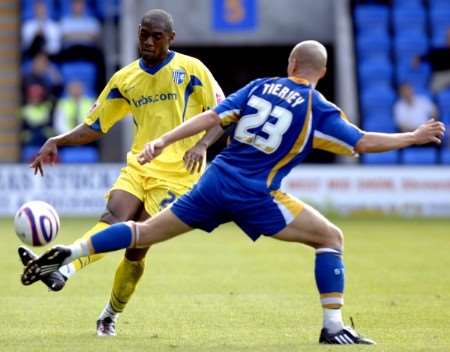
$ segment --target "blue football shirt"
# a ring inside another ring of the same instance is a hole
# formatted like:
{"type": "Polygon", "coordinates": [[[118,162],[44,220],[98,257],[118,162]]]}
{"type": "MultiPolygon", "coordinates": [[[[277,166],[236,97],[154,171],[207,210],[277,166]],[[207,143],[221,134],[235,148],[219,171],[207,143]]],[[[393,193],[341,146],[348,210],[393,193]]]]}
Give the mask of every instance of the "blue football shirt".
{"type": "Polygon", "coordinates": [[[305,80],[292,77],[284,78],[264,78],[253,81],[224,100],[214,110],[220,117],[223,128],[231,123],[235,124],[230,143],[212,162],[234,183],[239,187],[258,192],[265,192],[278,189],[282,180],[292,168],[303,161],[314,147],[340,154],[353,155],[355,146],[364,133],[350,122],[340,108],[327,100],[305,80]]]}

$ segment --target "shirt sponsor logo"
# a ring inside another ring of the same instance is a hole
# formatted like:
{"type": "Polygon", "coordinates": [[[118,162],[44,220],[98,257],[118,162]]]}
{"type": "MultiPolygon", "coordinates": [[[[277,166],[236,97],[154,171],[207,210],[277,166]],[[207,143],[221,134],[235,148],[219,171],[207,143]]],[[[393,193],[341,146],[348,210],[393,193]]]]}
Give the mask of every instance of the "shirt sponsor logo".
{"type": "Polygon", "coordinates": [[[157,94],[150,96],[142,96],[138,98],[132,98],[131,100],[135,107],[140,107],[147,104],[151,104],[161,102],[175,100],[177,99],[177,94],[175,93],[159,93],[161,94],[157,94]]]}
{"type": "Polygon", "coordinates": [[[174,82],[179,85],[179,84],[183,83],[184,80],[186,75],[185,71],[183,69],[173,70],[172,77],[174,82]]]}

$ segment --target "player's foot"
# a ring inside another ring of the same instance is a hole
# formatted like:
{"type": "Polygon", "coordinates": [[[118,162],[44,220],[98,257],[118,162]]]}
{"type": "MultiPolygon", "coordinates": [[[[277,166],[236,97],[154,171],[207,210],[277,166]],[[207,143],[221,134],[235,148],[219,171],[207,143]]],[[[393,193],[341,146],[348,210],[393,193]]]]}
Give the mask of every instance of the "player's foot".
{"type": "MultiPolygon", "coordinates": [[[[58,271],[55,271],[44,277],[40,280],[52,291],[60,291],[65,285],[67,278],[58,271]]],[[[24,266],[26,266],[33,260],[37,258],[37,255],[32,252],[31,250],[24,246],[20,246],[18,249],[18,253],[21,261],[24,266]]]]}
{"type": "Polygon", "coordinates": [[[105,317],[107,318],[97,320],[96,324],[96,328],[97,336],[116,336],[115,322],[109,317],[105,317]]]}
{"type": "Polygon", "coordinates": [[[350,327],[345,327],[336,333],[332,334],[328,332],[325,328],[322,329],[320,334],[319,343],[324,344],[363,344],[370,345],[377,344],[372,340],[364,337],[358,334],[355,330],[350,327]]]}
{"type": "Polygon", "coordinates": [[[48,276],[48,275],[57,271],[59,267],[63,265],[64,261],[71,255],[71,251],[67,247],[59,246],[55,246],[43,254],[39,257],[33,260],[29,263],[25,269],[21,279],[24,285],[29,285],[48,276]]]}

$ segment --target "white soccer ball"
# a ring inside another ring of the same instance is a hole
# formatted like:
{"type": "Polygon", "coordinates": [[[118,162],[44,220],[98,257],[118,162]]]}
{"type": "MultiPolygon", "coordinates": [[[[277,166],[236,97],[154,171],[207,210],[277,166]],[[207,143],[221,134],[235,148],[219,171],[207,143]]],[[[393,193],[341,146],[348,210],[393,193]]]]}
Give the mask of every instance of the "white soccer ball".
{"type": "Polygon", "coordinates": [[[22,205],[15,215],[14,224],[16,233],[20,240],[25,243],[32,246],[43,246],[49,243],[55,239],[58,233],[60,226],[59,216],[53,207],[48,203],[41,201],[31,201],[22,205]]]}

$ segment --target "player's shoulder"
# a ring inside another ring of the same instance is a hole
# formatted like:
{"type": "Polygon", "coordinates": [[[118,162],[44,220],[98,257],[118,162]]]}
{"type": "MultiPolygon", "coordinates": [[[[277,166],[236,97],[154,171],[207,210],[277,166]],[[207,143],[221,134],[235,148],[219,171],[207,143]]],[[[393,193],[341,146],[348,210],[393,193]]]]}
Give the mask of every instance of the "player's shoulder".
{"type": "Polygon", "coordinates": [[[335,104],[327,99],[322,93],[315,89],[313,89],[312,92],[312,99],[313,99],[312,103],[313,109],[314,109],[322,111],[341,111],[341,109],[335,104]]]}
{"type": "Polygon", "coordinates": [[[202,71],[207,70],[207,68],[205,64],[199,59],[195,57],[185,54],[177,52],[175,52],[175,58],[177,62],[181,64],[187,68],[191,71],[202,71]]]}
{"type": "Polygon", "coordinates": [[[127,65],[118,70],[112,75],[111,80],[122,80],[130,75],[130,73],[139,71],[139,59],[133,61],[127,65]]]}

